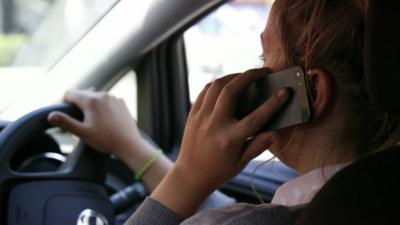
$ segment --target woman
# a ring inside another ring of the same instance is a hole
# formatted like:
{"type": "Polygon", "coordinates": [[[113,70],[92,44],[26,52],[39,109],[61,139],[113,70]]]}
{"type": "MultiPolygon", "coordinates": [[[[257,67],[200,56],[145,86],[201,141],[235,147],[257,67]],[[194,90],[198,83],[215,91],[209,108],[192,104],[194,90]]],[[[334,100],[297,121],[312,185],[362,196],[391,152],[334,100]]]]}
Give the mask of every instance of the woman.
{"type": "MultiPolygon", "coordinates": [[[[189,217],[183,224],[292,224],[299,212],[295,206],[308,203],[330,176],[347,164],[364,156],[396,144],[400,136],[399,121],[391,115],[382,112],[372,106],[365,91],[363,76],[363,46],[365,1],[359,0],[275,0],[268,23],[261,37],[265,61],[264,68],[251,70],[244,73],[226,76],[207,85],[194,104],[188,119],[179,156],[174,166],[163,157],[150,169],[143,179],[153,192],[126,224],[177,224],[189,217]],[[234,119],[235,102],[242,91],[251,83],[267,73],[284,69],[293,66],[300,66],[306,71],[310,86],[309,94],[312,98],[313,118],[309,123],[272,132],[259,132],[259,130],[287,100],[287,90],[282,89],[251,114],[240,121],[234,119]],[[240,172],[248,162],[268,148],[276,157],[303,175],[279,188],[271,204],[258,205],[238,204],[222,209],[208,211],[193,215],[204,200],[222,184],[240,172]]],[[[128,126],[126,120],[131,118],[122,102],[99,94],[83,92],[68,92],[65,100],[77,104],[85,112],[85,120],[82,124],[60,113],[51,113],[49,120],[77,134],[85,141],[101,151],[114,153],[137,172],[155,152],[140,139],[136,128],[128,126]],[[134,155],[132,149],[144,152],[134,155]],[[141,163],[133,166],[133,161],[141,163]]]]}

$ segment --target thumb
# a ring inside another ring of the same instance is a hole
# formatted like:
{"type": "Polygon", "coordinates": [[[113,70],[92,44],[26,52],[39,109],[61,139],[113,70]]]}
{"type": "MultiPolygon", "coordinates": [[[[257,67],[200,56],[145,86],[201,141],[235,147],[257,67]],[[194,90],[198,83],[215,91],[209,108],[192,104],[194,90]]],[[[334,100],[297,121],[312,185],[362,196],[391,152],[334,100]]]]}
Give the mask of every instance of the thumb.
{"type": "Polygon", "coordinates": [[[48,121],[52,124],[60,127],[76,135],[81,137],[83,134],[85,129],[83,123],[75,119],[64,113],[60,112],[51,112],[48,116],[48,121]]]}
{"type": "Polygon", "coordinates": [[[250,142],[245,149],[243,154],[241,158],[241,164],[246,166],[248,162],[258,156],[263,152],[272,144],[275,134],[274,132],[265,132],[260,134],[259,134],[250,141],[250,142]]]}

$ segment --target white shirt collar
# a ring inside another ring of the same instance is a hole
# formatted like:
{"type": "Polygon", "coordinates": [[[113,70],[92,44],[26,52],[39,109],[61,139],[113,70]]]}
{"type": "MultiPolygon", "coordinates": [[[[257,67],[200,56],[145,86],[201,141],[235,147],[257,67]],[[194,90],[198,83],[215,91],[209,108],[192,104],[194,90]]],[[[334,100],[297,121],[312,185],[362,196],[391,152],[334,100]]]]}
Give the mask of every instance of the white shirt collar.
{"type": "Polygon", "coordinates": [[[343,164],[338,164],[329,166],[311,171],[288,182],[280,186],[277,190],[271,202],[273,204],[283,205],[288,206],[292,206],[304,204],[310,202],[315,195],[328,180],[336,173],[343,168],[349,164],[348,162],[343,164]]]}

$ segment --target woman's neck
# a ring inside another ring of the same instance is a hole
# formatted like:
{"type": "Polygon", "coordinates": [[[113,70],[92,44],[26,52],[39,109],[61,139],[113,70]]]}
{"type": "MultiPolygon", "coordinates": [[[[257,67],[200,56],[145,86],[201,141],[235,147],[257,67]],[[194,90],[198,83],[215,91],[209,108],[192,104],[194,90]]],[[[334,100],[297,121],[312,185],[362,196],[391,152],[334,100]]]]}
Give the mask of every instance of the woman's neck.
{"type": "Polygon", "coordinates": [[[298,136],[297,140],[294,140],[292,146],[278,158],[286,164],[295,170],[300,174],[304,174],[316,169],[326,166],[350,162],[354,160],[354,157],[350,154],[345,154],[353,152],[353,146],[349,146],[332,141],[332,136],[335,131],[322,128],[320,130],[313,127],[309,129],[306,127],[301,129],[301,134],[295,136],[298,136]]]}

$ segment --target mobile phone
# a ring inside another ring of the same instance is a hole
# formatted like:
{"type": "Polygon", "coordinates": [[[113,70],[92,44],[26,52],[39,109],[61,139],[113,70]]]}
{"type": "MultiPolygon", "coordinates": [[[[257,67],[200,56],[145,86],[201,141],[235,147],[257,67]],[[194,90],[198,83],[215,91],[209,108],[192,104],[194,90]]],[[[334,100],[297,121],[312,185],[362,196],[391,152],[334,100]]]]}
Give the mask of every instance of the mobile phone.
{"type": "Polygon", "coordinates": [[[243,93],[239,99],[235,115],[236,118],[240,120],[256,109],[281,88],[285,87],[289,89],[289,98],[286,103],[273,117],[270,121],[268,121],[262,129],[262,131],[269,130],[276,130],[304,123],[309,121],[312,115],[311,106],[311,102],[307,90],[307,81],[304,73],[302,67],[293,67],[288,69],[267,75],[252,83],[247,90],[243,93]]]}

